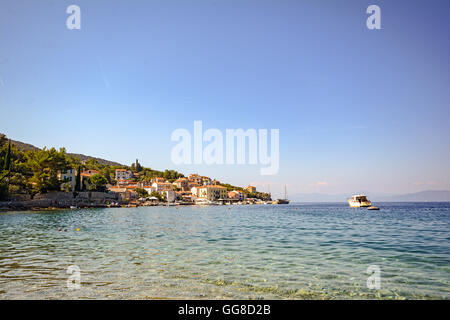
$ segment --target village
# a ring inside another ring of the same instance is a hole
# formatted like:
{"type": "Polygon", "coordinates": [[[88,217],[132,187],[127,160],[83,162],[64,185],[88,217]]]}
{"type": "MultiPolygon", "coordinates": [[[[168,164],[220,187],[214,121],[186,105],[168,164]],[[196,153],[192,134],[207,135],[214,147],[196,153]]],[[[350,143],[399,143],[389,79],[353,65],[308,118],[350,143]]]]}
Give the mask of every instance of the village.
{"type": "MultiPolygon", "coordinates": [[[[172,182],[162,177],[155,177],[149,180],[139,181],[140,173],[125,169],[115,169],[115,184],[105,184],[105,192],[109,195],[108,200],[112,194],[117,201],[106,201],[108,206],[144,206],[167,205],[203,205],[248,204],[271,204],[272,200],[267,193],[265,198],[251,196],[257,193],[256,187],[250,185],[245,188],[237,188],[241,190],[230,190],[215,179],[197,174],[191,174],[187,177],[181,177],[177,179],[172,179],[172,182]]],[[[77,170],[74,168],[58,172],[58,178],[62,183],[61,188],[67,191],[74,191],[76,187],[77,174],[77,170]]],[[[87,169],[80,172],[80,182],[82,190],[91,190],[91,178],[101,173],[94,169],[87,169]]]]}

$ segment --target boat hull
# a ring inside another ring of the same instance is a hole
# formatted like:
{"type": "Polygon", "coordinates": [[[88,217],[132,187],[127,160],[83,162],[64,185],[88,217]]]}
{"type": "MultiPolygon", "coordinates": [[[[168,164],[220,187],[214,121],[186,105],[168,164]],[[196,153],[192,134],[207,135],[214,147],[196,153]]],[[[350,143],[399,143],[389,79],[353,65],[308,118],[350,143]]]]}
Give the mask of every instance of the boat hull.
{"type": "Polygon", "coordinates": [[[356,201],[348,200],[349,206],[352,207],[370,207],[372,205],[371,201],[356,201]]]}

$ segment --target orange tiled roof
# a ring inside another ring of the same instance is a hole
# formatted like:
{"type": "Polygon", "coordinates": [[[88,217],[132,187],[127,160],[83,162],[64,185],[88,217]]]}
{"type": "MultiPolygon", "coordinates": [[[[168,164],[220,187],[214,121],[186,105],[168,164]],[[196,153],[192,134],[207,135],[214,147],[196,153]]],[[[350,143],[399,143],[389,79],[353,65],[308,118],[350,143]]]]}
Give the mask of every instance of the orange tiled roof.
{"type": "Polygon", "coordinates": [[[213,188],[226,189],[225,187],[216,185],[205,185],[207,186],[202,186],[198,189],[209,188],[213,188]]]}

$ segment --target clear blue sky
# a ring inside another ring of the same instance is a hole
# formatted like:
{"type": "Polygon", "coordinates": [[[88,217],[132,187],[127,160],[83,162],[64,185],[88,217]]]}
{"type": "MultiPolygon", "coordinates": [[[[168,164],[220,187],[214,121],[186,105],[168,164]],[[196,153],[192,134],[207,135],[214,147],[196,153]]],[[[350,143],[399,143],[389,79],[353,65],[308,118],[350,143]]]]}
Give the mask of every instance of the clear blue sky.
{"type": "Polygon", "coordinates": [[[87,0],[57,1],[5,0],[0,2],[0,131],[12,138],[40,146],[66,147],[69,152],[88,154],[128,164],[138,158],[143,165],[158,169],[171,168],[187,173],[197,172],[239,185],[254,184],[265,192],[269,183],[275,196],[280,195],[283,185],[287,183],[290,194],[301,192],[335,193],[364,191],[398,193],[432,189],[450,189],[450,111],[450,1],[361,1],[312,0],[306,1],[191,0],[115,1],[87,0]],[[178,128],[192,129],[194,120],[202,120],[205,128],[280,128],[280,170],[277,176],[259,176],[259,166],[177,166],[171,163],[170,152],[174,144],[170,139],[171,132],[178,128]],[[366,9],[371,3],[381,6],[382,31],[366,29],[366,9]],[[81,7],[81,30],[68,30],[66,7],[75,3],[81,7]]]}

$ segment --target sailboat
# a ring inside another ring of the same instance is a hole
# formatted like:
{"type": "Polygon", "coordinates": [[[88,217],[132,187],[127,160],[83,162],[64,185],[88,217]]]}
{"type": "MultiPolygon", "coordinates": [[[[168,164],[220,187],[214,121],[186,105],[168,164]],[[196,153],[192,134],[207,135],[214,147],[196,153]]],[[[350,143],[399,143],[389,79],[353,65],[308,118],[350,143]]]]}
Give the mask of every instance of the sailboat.
{"type": "Polygon", "coordinates": [[[286,184],[285,187],[285,195],[284,199],[278,199],[275,201],[277,205],[278,204],[289,204],[290,202],[291,201],[287,199],[287,193],[286,184]]]}

